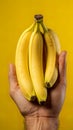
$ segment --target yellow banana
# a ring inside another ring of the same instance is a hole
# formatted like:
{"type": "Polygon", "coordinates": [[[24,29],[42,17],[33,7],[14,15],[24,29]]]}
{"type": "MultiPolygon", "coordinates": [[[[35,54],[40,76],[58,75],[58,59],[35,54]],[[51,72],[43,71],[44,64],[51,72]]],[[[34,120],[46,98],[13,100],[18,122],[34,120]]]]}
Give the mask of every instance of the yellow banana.
{"type": "Polygon", "coordinates": [[[32,32],[34,24],[33,26],[32,24],[32,26],[25,30],[20,37],[17,45],[16,52],[15,60],[16,70],[18,80],[20,87],[20,88],[26,99],[31,100],[32,96],[35,96],[35,93],[32,82],[29,71],[28,60],[28,50],[29,42],[32,32]]]}
{"type": "Polygon", "coordinates": [[[34,88],[37,98],[39,102],[39,103],[43,101],[46,101],[47,95],[47,90],[44,86],[44,80],[43,65],[43,39],[41,33],[39,29],[39,22],[38,24],[37,22],[36,27],[31,36],[29,46],[29,65],[30,73],[34,88]]]}
{"type": "Polygon", "coordinates": [[[61,51],[61,48],[59,39],[57,35],[53,30],[50,29],[48,30],[52,36],[54,40],[54,42],[56,49],[56,63],[54,73],[50,82],[50,86],[53,86],[56,81],[58,77],[58,64],[57,63],[58,57],[61,51]]]}
{"type": "Polygon", "coordinates": [[[46,51],[47,55],[46,63],[45,72],[45,82],[47,87],[51,87],[51,84],[50,84],[52,77],[54,73],[55,66],[56,62],[56,49],[54,41],[52,35],[51,36],[48,30],[44,25],[42,22],[41,24],[44,30],[44,35],[45,43],[43,44],[46,44],[47,52],[46,51]]]}
{"type": "Polygon", "coordinates": [[[52,77],[49,83],[50,85],[51,88],[55,83],[58,77],[58,70],[56,66],[55,67],[54,72],[52,77]]]}
{"type": "Polygon", "coordinates": [[[58,55],[61,53],[61,48],[59,39],[56,33],[51,29],[48,30],[52,36],[53,37],[56,48],[56,51],[58,55]]]}
{"type": "Polygon", "coordinates": [[[34,16],[35,20],[35,23],[30,27],[23,32],[19,39],[16,50],[15,61],[16,71],[19,84],[21,90],[25,98],[29,100],[29,101],[33,99],[33,97],[37,97],[39,103],[43,101],[46,101],[47,97],[47,88],[45,87],[52,87],[56,81],[58,77],[58,72],[57,55],[58,57],[61,51],[60,43],[58,37],[54,31],[50,29],[47,29],[43,23],[43,16],[41,15],[36,15],[34,16]]]}

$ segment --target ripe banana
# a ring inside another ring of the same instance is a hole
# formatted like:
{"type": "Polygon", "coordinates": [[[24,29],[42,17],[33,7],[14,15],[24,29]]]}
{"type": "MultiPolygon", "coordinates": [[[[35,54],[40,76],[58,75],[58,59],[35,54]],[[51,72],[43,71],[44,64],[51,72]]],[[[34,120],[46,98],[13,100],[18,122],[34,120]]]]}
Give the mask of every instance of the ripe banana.
{"type": "Polygon", "coordinates": [[[50,85],[51,88],[55,83],[58,77],[58,70],[56,65],[54,71],[54,72],[52,77],[49,83],[50,85]]]}
{"type": "Polygon", "coordinates": [[[16,71],[19,84],[21,90],[26,99],[30,101],[31,99],[32,101],[33,97],[37,97],[39,103],[43,101],[46,101],[47,97],[47,88],[45,87],[52,87],[55,83],[58,77],[58,69],[57,58],[59,55],[61,51],[60,43],[58,37],[54,31],[50,29],[49,29],[44,25],[43,20],[43,16],[41,15],[35,15],[35,21],[32,25],[32,26],[25,30],[20,37],[17,45],[15,59],[16,71]]]}
{"type": "Polygon", "coordinates": [[[43,101],[46,101],[47,95],[47,90],[44,86],[44,80],[43,65],[43,40],[42,35],[39,29],[39,22],[38,24],[37,22],[36,27],[31,36],[29,46],[29,65],[30,73],[34,88],[37,98],[39,102],[39,103],[43,101]]]}
{"type": "Polygon", "coordinates": [[[61,48],[59,39],[57,35],[53,30],[49,29],[48,31],[49,31],[53,38],[56,49],[56,63],[54,73],[50,82],[50,85],[53,86],[56,81],[58,77],[58,58],[61,51],[61,48]]]}
{"type": "Polygon", "coordinates": [[[55,71],[56,57],[56,49],[54,41],[52,35],[51,36],[48,30],[44,25],[42,22],[41,24],[44,30],[44,36],[43,34],[45,41],[44,45],[45,44],[46,44],[47,50],[46,54],[47,53],[46,67],[45,70],[45,82],[47,86],[47,87],[51,87],[51,83],[49,83],[53,80],[51,80],[55,72],[54,69],[55,71]]]}
{"type": "Polygon", "coordinates": [[[16,70],[18,80],[20,87],[21,90],[25,97],[26,98],[29,100],[31,100],[32,96],[35,96],[35,93],[32,82],[29,71],[28,60],[28,51],[29,41],[33,30],[34,24],[33,25],[24,31],[20,37],[17,45],[16,52],[15,60],[16,70]]]}
{"type": "Polygon", "coordinates": [[[56,51],[58,55],[61,53],[61,49],[60,42],[58,36],[52,29],[48,29],[48,30],[52,36],[53,37],[56,48],[56,51]]]}

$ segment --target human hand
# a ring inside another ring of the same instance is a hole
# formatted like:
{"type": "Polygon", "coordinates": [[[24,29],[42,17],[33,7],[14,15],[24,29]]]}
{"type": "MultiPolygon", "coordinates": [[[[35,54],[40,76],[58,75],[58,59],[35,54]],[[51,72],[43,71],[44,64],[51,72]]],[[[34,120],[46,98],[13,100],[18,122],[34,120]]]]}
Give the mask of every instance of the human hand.
{"type": "Polygon", "coordinates": [[[66,52],[64,51],[62,52],[61,53],[59,57],[59,77],[57,81],[53,87],[49,89],[48,90],[48,94],[47,101],[42,105],[37,104],[36,102],[34,103],[30,102],[26,99],[24,97],[20,89],[17,79],[15,66],[12,64],[10,64],[9,75],[10,91],[10,95],[18,107],[21,113],[24,117],[45,117],[54,118],[58,118],[58,116],[61,110],[62,106],[64,102],[66,90],[66,52]]]}

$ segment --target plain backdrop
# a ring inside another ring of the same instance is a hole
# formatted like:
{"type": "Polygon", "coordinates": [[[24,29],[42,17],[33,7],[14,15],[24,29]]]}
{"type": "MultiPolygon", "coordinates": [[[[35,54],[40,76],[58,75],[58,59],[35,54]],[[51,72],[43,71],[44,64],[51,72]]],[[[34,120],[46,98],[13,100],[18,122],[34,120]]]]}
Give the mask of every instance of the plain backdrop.
{"type": "Polygon", "coordinates": [[[6,130],[4,129],[11,130],[24,130],[24,120],[16,106],[12,100],[9,95],[9,91],[8,74],[8,68],[10,63],[14,63],[15,61],[15,52],[17,44],[19,37],[23,31],[27,28],[33,23],[34,19],[35,18],[33,18],[35,14],[42,14],[44,17],[44,23],[45,23],[47,27],[52,29],[57,33],[60,40],[62,50],[67,50],[68,54],[67,55],[67,89],[65,102],[63,106],[62,110],[60,114],[60,121],[59,130],[72,130],[73,128],[73,81],[73,55],[73,0],[0,0],[0,130],[6,130]]]}

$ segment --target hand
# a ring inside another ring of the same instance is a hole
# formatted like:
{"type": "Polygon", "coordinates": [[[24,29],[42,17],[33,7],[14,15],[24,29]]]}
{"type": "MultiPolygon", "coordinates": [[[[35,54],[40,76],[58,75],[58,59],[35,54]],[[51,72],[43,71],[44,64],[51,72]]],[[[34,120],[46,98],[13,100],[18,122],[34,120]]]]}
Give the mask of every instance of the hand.
{"type": "Polygon", "coordinates": [[[48,90],[48,95],[46,103],[42,104],[44,105],[38,105],[35,101],[35,103],[30,102],[25,99],[20,89],[17,79],[15,66],[12,64],[10,64],[9,72],[9,76],[10,90],[10,95],[18,107],[21,113],[24,117],[38,117],[36,116],[41,117],[49,117],[53,118],[54,117],[58,117],[59,114],[61,110],[62,106],[64,102],[66,90],[66,52],[65,51],[61,52],[61,53],[59,57],[59,77],[57,81],[53,87],[49,89],[48,90]]]}

